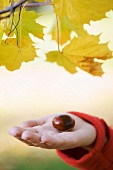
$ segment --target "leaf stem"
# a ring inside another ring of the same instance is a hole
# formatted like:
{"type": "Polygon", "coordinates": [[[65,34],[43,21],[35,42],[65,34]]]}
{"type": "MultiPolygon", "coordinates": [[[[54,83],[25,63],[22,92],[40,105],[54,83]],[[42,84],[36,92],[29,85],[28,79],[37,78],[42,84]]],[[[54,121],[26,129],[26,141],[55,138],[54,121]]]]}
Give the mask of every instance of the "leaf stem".
{"type": "Polygon", "coordinates": [[[59,40],[60,37],[59,32],[59,20],[56,14],[56,18],[57,30],[57,39],[58,47],[58,51],[60,51],[60,46],[59,43],[60,45],[59,40]]]}
{"type": "Polygon", "coordinates": [[[24,6],[20,6],[20,11],[21,11],[20,14],[20,50],[21,52],[22,44],[22,11],[26,5],[27,1],[24,5],[24,6]],[[22,10],[21,8],[22,7],[22,10]]]}

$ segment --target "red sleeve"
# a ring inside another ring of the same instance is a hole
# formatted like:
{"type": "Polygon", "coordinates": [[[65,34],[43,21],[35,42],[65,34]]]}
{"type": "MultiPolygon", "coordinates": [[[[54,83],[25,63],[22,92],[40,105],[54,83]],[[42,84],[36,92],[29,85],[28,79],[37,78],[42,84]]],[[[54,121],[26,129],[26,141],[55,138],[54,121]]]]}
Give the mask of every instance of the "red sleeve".
{"type": "Polygon", "coordinates": [[[96,117],[90,116],[86,114],[77,112],[68,112],[80,117],[85,120],[94,125],[97,131],[97,136],[94,147],[89,151],[86,150],[80,147],[71,149],[63,150],[57,150],[58,155],[68,164],[71,166],[78,168],[82,170],[113,170],[113,129],[106,125],[106,124],[103,120],[96,117]],[[105,144],[106,135],[108,137],[108,141],[106,145],[105,144]]]}

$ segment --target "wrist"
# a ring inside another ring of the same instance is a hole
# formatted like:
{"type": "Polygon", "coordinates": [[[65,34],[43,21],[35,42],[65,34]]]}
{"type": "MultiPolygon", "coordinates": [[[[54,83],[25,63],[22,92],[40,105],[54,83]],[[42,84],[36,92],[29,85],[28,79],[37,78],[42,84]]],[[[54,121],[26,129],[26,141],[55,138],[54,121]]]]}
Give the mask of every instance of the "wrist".
{"type": "MultiPolygon", "coordinates": [[[[81,147],[89,151],[94,148],[95,144],[95,140],[91,145],[85,147],[81,147]]],[[[108,137],[106,136],[105,140],[104,145],[106,145],[108,141],[108,137]]]]}

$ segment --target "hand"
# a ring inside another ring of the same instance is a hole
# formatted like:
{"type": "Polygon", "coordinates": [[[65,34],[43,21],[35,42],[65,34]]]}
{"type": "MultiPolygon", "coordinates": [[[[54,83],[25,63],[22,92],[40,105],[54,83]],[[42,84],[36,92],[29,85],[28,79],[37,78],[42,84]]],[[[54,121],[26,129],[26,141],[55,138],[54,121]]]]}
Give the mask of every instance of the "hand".
{"type": "Polygon", "coordinates": [[[53,118],[59,114],[51,114],[53,115],[46,116],[36,120],[32,120],[26,121],[17,126],[12,127],[9,131],[10,134],[16,138],[24,143],[25,143],[30,146],[34,146],[42,148],[53,149],[63,150],[78,147],[84,147],[86,148],[90,146],[95,141],[96,137],[96,130],[94,126],[80,118],[72,114],[67,114],[70,115],[75,121],[75,125],[72,131],[66,132],[59,132],[53,127],[52,122],[53,118]]]}

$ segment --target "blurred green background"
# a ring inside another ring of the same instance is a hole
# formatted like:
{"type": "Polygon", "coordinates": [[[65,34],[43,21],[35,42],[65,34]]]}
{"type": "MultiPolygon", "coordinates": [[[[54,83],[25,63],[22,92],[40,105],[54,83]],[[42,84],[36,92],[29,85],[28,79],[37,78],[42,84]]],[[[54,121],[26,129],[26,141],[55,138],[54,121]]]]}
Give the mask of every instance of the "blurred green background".
{"type": "Polygon", "coordinates": [[[26,156],[22,156],[21,154],[21,156],[17,154],[15,156],[13,155],[8,154],[7,156],[4,156],[4,160],[0,159],[0,170],[39,170],[37,169],[42,170],[53,170],[51,169],[58,170],[75,170],[76,168],[71,167],[66,164],[59,159],[59,158],[54,155],[52,154],[54,153],[44,153],[41,151],[40,152],[37,148],[37,151],[31,152],[29,154],[28,152],[26,156]],[[52,155],[50,156],[49,154],[50,154],[52,155]]]}

